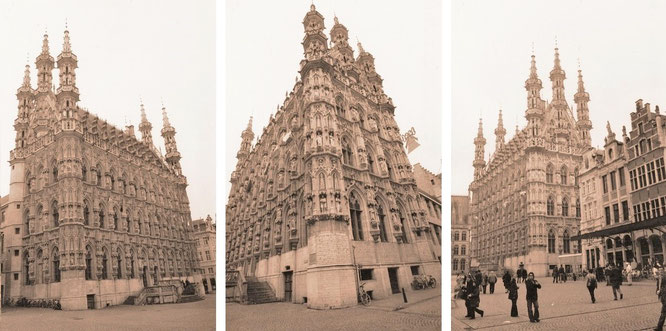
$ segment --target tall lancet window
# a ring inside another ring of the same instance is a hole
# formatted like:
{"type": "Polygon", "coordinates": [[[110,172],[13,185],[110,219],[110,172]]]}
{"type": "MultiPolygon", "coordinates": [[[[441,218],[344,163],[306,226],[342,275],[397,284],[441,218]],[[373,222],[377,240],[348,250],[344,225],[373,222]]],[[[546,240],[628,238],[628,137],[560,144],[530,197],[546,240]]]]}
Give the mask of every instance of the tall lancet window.
{"type": "Polygon", "coordinates": [[[352,230],[353,238],[355,240],[360,241],[364,240],[362,225],[361,208],[357,198],[355,194],[351,192],[350,197],[350,214],[352,230]]]}
{"type": "Polygon", "coordinates": [[[385,220],[386,216],[381,205],[378,204],[377,211],[378,216],[379,220],[380,240],[383,242],[388,242],[387,232],[386,231],[385,224],[385,220]]]}

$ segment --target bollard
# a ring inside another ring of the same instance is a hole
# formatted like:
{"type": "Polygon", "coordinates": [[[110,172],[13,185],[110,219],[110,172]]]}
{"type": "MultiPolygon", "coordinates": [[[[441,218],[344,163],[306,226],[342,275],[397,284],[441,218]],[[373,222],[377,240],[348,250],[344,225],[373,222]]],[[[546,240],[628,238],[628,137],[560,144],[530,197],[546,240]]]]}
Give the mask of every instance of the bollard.
{"type": "Polygon", "coordinates": [[[408,303],[406,295],[404,288],[402,288],[402,291],[404,303],[408,303]]]}

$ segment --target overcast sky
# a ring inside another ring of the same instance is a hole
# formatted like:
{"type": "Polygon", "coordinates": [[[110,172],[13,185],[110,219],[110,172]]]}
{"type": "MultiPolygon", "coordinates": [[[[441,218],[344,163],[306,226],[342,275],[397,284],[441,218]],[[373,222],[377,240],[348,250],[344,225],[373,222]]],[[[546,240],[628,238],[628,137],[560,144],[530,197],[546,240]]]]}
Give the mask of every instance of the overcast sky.
{"type": "Polygon", "coordinates": [[[593,146],[601,147],[606,133],[607,120],[620,138],[622,125],[630,126],[629,113],[635,109],[635,101],[640,98],[654,105],[666,105],[666,63],[663,59],[666,48],[664,36],[666,3],[658,1],[556,1],[483,1],[455,0],[453,4],[452,49],[453,74],[452,79],[452,194],[466,194],[473,178],[474,138],[477,132],[479,117],[483,117],[486,159],[494,151],[498,109],[503,108],[507,142],[514,136],[516,123],[522,128],[527,124],[524,116],[527,94],[523,86],[528,77],[533,42],[538,74],[543,83],[542,98],[550,101],[552,93],[549,74],[553,67],[554,50],[556,37],[559,47],[561,64],[567,75],[564,85],[568,104],[575,111],[573,97],[577,87],[577,61],[579,57],[586,90],[590,95],[589,109],[593,128],[591,133],[593,146]]]}
{"type": "MultiPolygon", "coordinates": [[[[362,44],[364,49],[374,55],[377,72],[382,75],[385,93],[392,98],[396,107],[395,117],[402,134],[414,126],[421,146],[408,156],[412,163],[420,163],[435,173],[441,173],[442,146],[441,121],[443,110],[441,95],[441,57],[442,23],[440,1],[341,1],[326,0],[314,2],[317,10],[325,17],[325,35],[330,38],[330,29],[333,25],[334,12],[342,24],[349,30],[350,42],[357,56],[356,37],[362,44]]],[[[226,3],[226,65],[225,154],[224,189],[225,203],[231,186],[229,180],[237,161],[235,157],[241,142],[241,133],[246,127],[250,116],[254,115],[254,126],[255,140],[259,137],[271,114],[275,113],[277,105],[284,101],[285,92],[292,90],[303,55],[302,41],[304,36],[302,21],[311,4],[311,0],[289,1],[249,1],[231,0],[226,3]]]]}
{"type": "MultiPolygon", "coordinates": [[[[164,151],[164,145],[160,132],[162,127],[161,98],[166,106],[170,122],[177,130],[176,139],[182,158],[181,165],[189,183],[188,192],[193,220],[215,214],[215,139],[216,75],[215,2],[200,0],[191,2],[173,1],[59,1],[0,1],[0,29],[3,33],[3,49],[0,64],[0,196],[9,192],[9,151],[14,148],[15,133],[12,125],[17,113],[16,89],[21,85],[27,55],[31,67],[32,85],[36,87],[35,58],[40,53],[44,31],[48,29],[51,55],[55,58],[61,52],[65,20],[68,20],[72,49],[78,58],[77,85],[81,94],[80,105],[117,127],[124,128],[125,124],[133,124],[137,133],[140,116],[139,98],[143,97],[148,119],[153,123],[153,142],[164,151]]],[[[57,68],[53,73],[54,83],[58,84],[57,68]]]]}

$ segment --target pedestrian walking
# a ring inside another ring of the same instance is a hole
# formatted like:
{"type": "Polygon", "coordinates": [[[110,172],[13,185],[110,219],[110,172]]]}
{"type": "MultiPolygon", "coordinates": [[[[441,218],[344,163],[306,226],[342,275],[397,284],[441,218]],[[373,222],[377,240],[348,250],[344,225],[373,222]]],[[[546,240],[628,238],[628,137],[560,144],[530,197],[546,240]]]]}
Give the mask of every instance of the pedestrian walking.
{"type": "Polygon", "coordinates": [[[489,288],[490,294],[492,294],[494,293],[495,285],[496,281],[497,283],[497,277],[494,271],[491,271],[488,277],[488,282],[490,286],[490,290],[489,288]]]}
{"type": "Polygon", "coordinates": [[[505,293],[508,293],[508,289],[511,278],[511,276],[508,270],[505,270],[504,274],[502,278],[505,289],[505,293]]]}
{"type": "Polygon", "coordinates": [[[664,287],[666,284],[666,277],[664,277],[664,271],[661,267],[657,280],[657,295],[662,304],[661,311],[657,326],[654,330],[658,331],[662,331],[664,323],[666,319],[666,290],[664,287]]]}
{"type": "Polygon", "coordinates": [[[511,317],[518,317],[517,303],[518,295],[518,290],[519,288],[516,283],[516,278],[512,278],[511,282],[509,286],[509,293],[508,297],[511,301],[512,302],[511,313],[511,317]]]}
{"type": "Polygon", "coordinates": [[[617,295],[619,292],[620,296],[620,299],[623,299],[623,295],[621,291],[620,287],[622,283],[622,276],[621,272],[619,268],[613,265],[610,266],[609,275],[609,281],[612,287],[614,298],[614,300],[617,300],[617,295]]]}
{"type": "Polygon", "coordinates": [[[531,272],[528,274],[528,278],[526,282],[526,299],[527,303],[528,315],[530,322],[539,322],[540,320],[539,308],[538,299],[538,291],[541,287],[540,283],[534,279],[534,274],[535,273],[531,272]]]}
{"type": "Polygon", "coordinates": [[[474,273],[475,284],[479,287],[479,291],[481,291],[482,281],[483,277],[481,272],[480,270],[476,270],[475,275],[474,273]]]}
{"type": "Polygon", "coordinates": [[[625,262],[625,266],[624,270],[626,274],[627,281],[627,285],[630,286],[632,285],[632,281],[633,271],[631,264],[629,262],[625,262]]]}
{"type": "Polygon", "coordinates": [[[566,282],[566,275],[565,270],[562,265],[561,265],[559,269],[558,273],[560,277],[560,281],[562,282],[566,282]]]}
{"type": "Polygon", "coordinates": [[[468,313],[466,317],[471,319],[475,319],[475,312],[480,314],[482,318],[484,314],[484,311],[478,308],[480,304],[479,285],[475,283],[475,281],[473,278],[468,281],[466,301],[466,305],[468,313]]]}
{"type": "Polygon", "coordinates": [[[553,283],[558,283],[559,281],[558,269],[556,266],[552,271],[553,283]]]}
{"type": "Polygon", "coordinates": [[[592,272],[591,268],[586,278],[586,285],[590,294],[591,299],[592,303],[595,303],[596,301],[594,294],[594,292],[597,287],[597,282],[596,275],[592,272]]]}
{"type": "Polygon", "coordinates": [[[487,294],[486,293],[488,282],[488,273],[486,272],[483,273],[482,282],[483,294],[487,294]]]}

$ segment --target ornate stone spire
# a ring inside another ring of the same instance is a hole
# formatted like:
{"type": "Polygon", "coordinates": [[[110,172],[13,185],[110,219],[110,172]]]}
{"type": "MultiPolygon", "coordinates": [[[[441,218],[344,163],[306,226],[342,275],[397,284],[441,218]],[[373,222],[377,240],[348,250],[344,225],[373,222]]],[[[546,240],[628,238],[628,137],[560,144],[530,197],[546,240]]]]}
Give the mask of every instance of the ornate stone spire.
{"type": "Polygon", "coordinates": [[[254,138],[254,134],[252,128],[253,117],[251,116],[249,120],[248,124],[245,130],[241,133],[242,140],[240,148],[237,154],[238,161],[237,166],[250,154],[252,147],[252,141],[254,138]]]}
{"type": "Polygon", "coordinates": [[[528,122],[528,130],[534,135],[538,135],[543,118],[544,106],[545,102],[541,98],[542,83],[537,74],[535,55],[532,53],[531,58],[530,73],[528,78],[525,82],[525,88],[527,92],[527,109],[525,113],[525,117],[528,122]]]}
{"type": "Polygon", "coordinates": [[[556,46],[555,50],[554,61],[554,66],[550,73],[550,77],[552,84],[552,88],[553,94],[552,99],[553,99],[552,103],[557,105],[558,104],[566,104],[564,92],[564,85],[563,83],[566,78],[566,75],[560,64],[559,54],[559,50],[556,46]]]}
{"type": "Polygon", "coordinates": [[[577,92],[574,96],[574,100],[576,104],[577,108],[577,120],[576,125],[583,140],[583,143],[587,146],[591,146],[591,139],[590,132],[592,128],[592,123],[589,117],[589,113],[588,102],[590,101],[589,94],[586,92],[583,81],[582,71],[579,68],[578,73],[578,87],[577,92]]]}
{"type": "Polygon", "coordinates": [[[475,148],[475,158],[473,162],[474,170],[474,178],[477,179],[480,177],[482,171],[485,166],[484,155],[485,151],[484,150],[486,140],[483,136],[483,132],[482,119],[479,120],[479,125],[478,129],[477,136],[474,140],[475,148]]]}
{"type": "Polygon", "coordinates": [[[165,155],[165,159],[169,165],[173,167],[180,176],[181,173],[181,168],[179,162],[181,156],[177,149],[177,145],[175,137],[176,132],[174,127],[170,123],[167,114],[166,109],[163,105],[162,109],[163,121],[163,129],[161,130],[161,134],[164,140],[166,153],[165,155]]]}
{"type": "Polygon", "coordinates": [[[30,70],[30,66],[27,64],[26,63],[25,68],[23,82],[22,87],[26,87],[30,88],[31,86],[30,70]]]}
{"type": "Polygon", "coordinates": [[[54,60],[49,51],[48,36],[46,33],[44,36],[41,54],[37,57],[36,64],[38,72],[38,90],[41,92],[49,92],[52,87],[52,71],[54,67],[54,60]]]}
{"type": "Polygon", "coordinates": [[[154,148],[152,137],[152,125],[147,119],[143,102],[142,101],[140,106],[141,114],[141,121],[139,125],[139,130],[142,135],[142,141],[150,147],[154,148]]]}
{"type": "Polygon", "coordinates": [[[495,152],[499,151],[502,146],[504,145],[505,139],[506,130],[503,126],[502,110],[500,108],[499,112],[498,123],[497,127],[494,132],[495,132],[496,138],[496,143],[495,152]]]}

